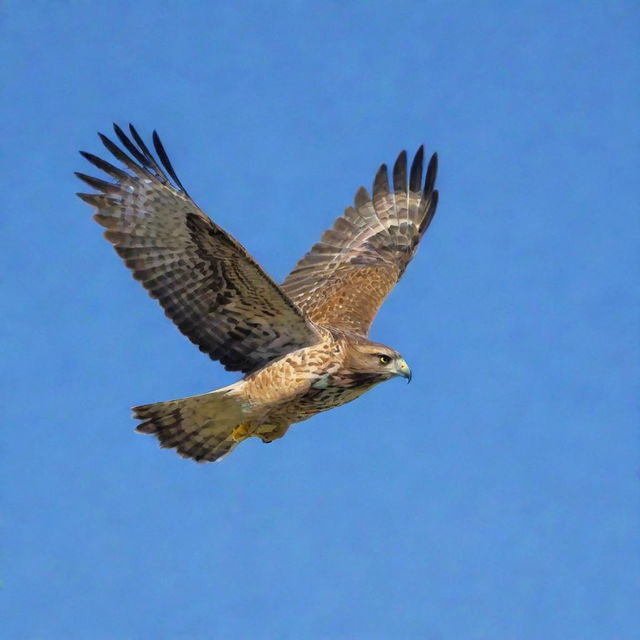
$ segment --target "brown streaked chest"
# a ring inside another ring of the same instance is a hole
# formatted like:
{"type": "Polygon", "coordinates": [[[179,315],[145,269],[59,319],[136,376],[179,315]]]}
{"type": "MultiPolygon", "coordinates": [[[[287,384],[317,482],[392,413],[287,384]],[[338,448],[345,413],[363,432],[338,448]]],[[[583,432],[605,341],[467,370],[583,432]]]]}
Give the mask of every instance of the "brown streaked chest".
{"type": "Polygon", "coordinates": [[[301,422],[321,412],[329,410],[355,400],[380,382],[377,380],[372,382],[369,378],[357,381],[349,380],[349,382],[356,384],[345,385],[339,369],[337,371],[327,372],[318,377],[305,393],[293,399],[282,406],[280,411],[272,412],[271,416],[294,422],[301,422]]]}
{"type": "Polygon", "coordinates": [[[340,345],[329,335],[318,344],[295,351],[272,363],[263,369],[246,377],[243,382],[243,396],[251,405],[267,407],[271,406],[275,409],[280,405],[287,405],[306,394],[316,381],[328,374],[332,374],[340,368],[342,360],[340,345]]]}

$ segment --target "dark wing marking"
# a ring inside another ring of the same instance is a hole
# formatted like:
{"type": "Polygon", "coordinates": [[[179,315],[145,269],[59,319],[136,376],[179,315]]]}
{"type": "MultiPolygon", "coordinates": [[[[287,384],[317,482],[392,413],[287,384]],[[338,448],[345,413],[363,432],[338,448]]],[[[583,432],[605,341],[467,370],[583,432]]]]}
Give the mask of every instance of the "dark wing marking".
{"type": "Polygon", "coordinates": [[[131,156],[104,135],[99,135],[106,148],[127,168],[126,172],[90,153],[81,152],[84,157],[115,180],[110,182],[79,173],[75,175],[100,193],[77,195],[96,209],[95,220],[106,228],[105,236],[152,297],[157,298],[168,316],[189,339],[212,358],[219,360],[228,369],[247,373],[256,370],[291,351],[317,342],[319,338],[313,326],[240,244],[205,215],[188,196],[171,165],[157,133],[153,134],[154,145],[163,168],[157,162],[134,128],[130,126],[131,139],[119,127],[114,126],[117,137],[131,156]],[[167,174],[172,178],[177,188],[172,185],[167,174]]]}

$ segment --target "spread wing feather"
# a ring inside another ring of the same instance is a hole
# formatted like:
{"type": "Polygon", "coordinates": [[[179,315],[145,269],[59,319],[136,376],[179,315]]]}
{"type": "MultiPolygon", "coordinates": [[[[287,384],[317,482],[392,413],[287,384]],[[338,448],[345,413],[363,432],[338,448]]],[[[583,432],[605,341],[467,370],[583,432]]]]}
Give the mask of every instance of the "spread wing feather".
{"type": "Polygon", "coordinates": [[[96,209],[95,220],[107,229],[105,235],[152,297],[157,298],[168,316],[188,338],[213,359],[219,360],[227,369],[248,373],[289,352],[318,341],[318,336],[313,327],[282,290],[262,269],[236,240],[207,217],[190,198],[177,177],[157,134],[153,134],[154,146],[164,170],[158,163],[134,128],[130,126],[131,139],[115,124],[116,135],[130,156],[106,136],[100,135],[103,144],[128,170],[122,170],[92,154],[81,152],[84,157],[114,180],[110,182],[79,173],[75,175],[100,193],[77,195],[96,209]],[[172,186],[169,175],[177,187],[172,186]]]}
{"type": "Polygon", "coordinates": [[[393,191],[390,190],[387,168],[383,163],[375,176],[372,197],[362,186],[356,193],[354,207],[348,207],[345,212],[298,263],[283,283],[282,288],[305,314],[314,322],[353,331],[366,335],[379,307],[400,278],[416,251],[419,241],[429,225],[437,208],[438,192],[433,189],[437,170],[437,154],[431,157],[423,184],[423,164],[424,150],[421,146],[414,158],[408,176],[406,151],[400,154],[393,168],[393,191]]]}

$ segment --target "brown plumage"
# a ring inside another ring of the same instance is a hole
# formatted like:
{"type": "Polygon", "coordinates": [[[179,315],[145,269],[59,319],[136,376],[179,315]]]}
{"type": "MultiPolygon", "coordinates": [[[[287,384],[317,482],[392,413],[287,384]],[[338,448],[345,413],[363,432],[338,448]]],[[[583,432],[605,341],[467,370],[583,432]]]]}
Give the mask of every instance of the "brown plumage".
{"type": "Polygon", "coordinates": [[[190,198],[177,176],[155,131],[152,138],[160,165],[133,127],[129,127],[130,137],[115,124],[115,134],[128,153],[100,133],[103,144],[126,169],[121,169],[87,152],[81,154],[114,180],[109,182],[83,174],[75,174],[99,193],[77,195],[96,208],[95,220],[107,229],[105,235],[133,273],[185,335],[203,351],[230,370],[244,372],[245,377],[230,386],[197,396],[136,407],[133,415],[141,421],[136,430],[157,436],[162,447],[175,448],[180,455],[200,461],[218,461],[246,437],[257,436],[267,443],[284,435],[290,425],[357,398],[375,385],[394,376],[410,377],[410,370],[399,353],[366,337],[375,314],[408,265],[436,210],[438,193],[434,188],[437,164],[436,154],[431,157],[423,182],[423,148],[418,149],[407,176],[407,156],[403,150],[394,165],[391,190],[385,164],[375,176],[372,197],[363,187],[357,191],[355,201],[311,249],[279,287],[236,240],[207,217],[190,198]]]}

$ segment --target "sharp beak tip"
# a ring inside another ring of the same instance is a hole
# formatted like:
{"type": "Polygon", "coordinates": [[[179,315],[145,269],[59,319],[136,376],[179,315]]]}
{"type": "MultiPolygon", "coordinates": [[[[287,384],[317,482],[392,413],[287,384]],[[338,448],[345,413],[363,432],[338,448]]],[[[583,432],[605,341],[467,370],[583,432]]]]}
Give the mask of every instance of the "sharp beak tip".
{"type": "Polygon", "coordinates": [[[398,374],[407,379],[407,383],[410,383],[412,378],[412,374],[411,370],[404,360],[398,370],[398,374]]]}

